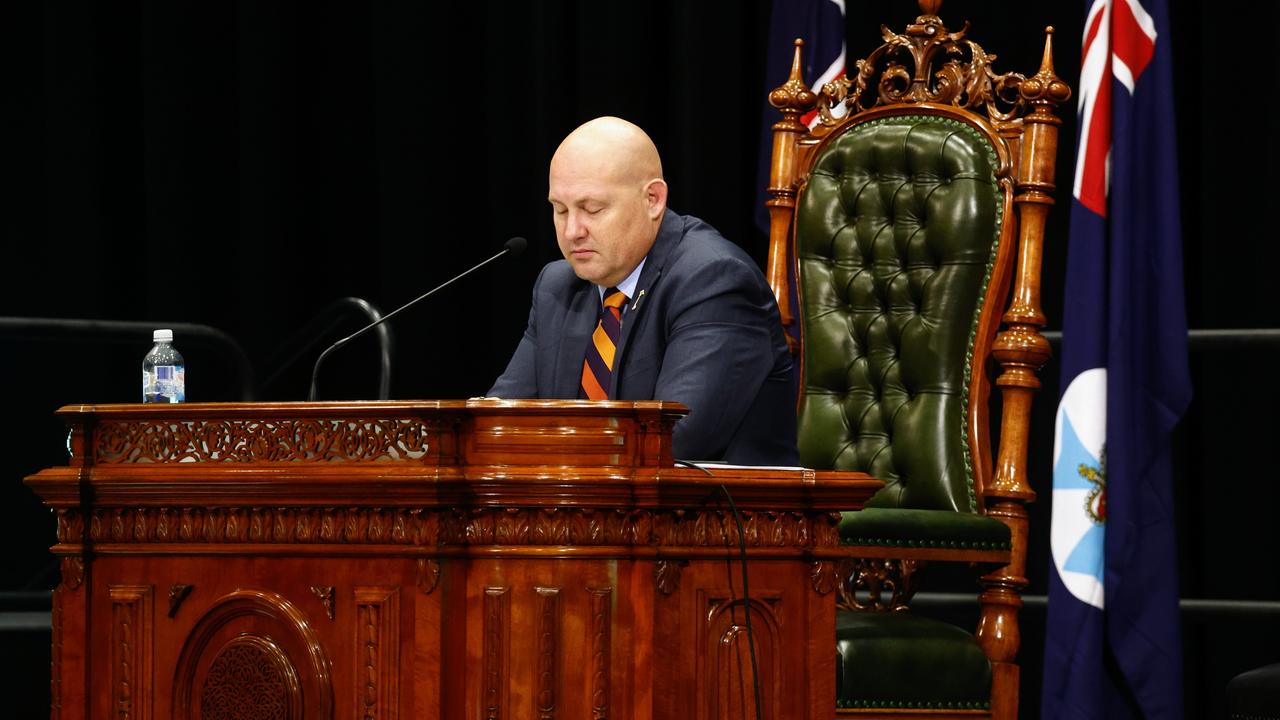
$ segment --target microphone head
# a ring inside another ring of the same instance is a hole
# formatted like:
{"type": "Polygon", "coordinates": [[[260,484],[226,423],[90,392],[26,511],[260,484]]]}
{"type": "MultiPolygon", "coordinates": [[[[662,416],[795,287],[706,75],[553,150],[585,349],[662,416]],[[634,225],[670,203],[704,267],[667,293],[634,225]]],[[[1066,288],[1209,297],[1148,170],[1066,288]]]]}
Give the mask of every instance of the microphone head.
{"type": "Polygon", "coordinates": [[[507,253],[513,256],[517,256],[524,252],[527,246],[527,241],[524,237],[516,236],[507,240],[504,246],[507,253]]]}

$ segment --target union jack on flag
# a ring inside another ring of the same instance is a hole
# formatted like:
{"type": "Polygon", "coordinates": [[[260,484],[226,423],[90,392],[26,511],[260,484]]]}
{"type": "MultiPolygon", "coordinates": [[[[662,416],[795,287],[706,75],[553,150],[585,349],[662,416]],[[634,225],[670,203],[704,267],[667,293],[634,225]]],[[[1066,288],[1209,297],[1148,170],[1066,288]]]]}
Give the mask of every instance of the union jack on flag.
{"type": "Polygon", "coordinates": [[[1095,214],[1105,217],[1111,142],[1112,81],[1119,82],[1131,97],[1137,81],[1152,61],[1157,37],[1154,20],[1136,0],[1111,1],[1095,0],[1089,9],[1084,37],[1079,99],[1081,131],[1072,195],[1095,214]]]}

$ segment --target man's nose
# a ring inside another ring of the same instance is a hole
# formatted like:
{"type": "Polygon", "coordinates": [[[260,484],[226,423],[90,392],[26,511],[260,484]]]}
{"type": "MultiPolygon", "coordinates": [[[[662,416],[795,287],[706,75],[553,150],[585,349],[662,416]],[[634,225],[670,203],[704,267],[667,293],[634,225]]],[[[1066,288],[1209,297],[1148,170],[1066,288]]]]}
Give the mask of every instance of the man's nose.
{"type": "Polygon", "coordinates": [[[564,231],[566,239],[578,239],[585,236],[585,227],[582,221],[581,214],[571,209],[567,214],[564,231]]]}

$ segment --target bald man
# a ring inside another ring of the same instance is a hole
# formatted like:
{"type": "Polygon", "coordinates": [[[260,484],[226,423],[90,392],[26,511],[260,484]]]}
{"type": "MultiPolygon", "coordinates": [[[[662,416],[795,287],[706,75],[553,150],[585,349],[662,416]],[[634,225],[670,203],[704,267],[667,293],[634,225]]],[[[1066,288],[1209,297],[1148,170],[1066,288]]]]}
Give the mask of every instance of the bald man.
{"type": "Polygon", "coordinates": [[[563,260],[546,265],[536,282],[528,326],[508,366],[487,394],[504,398],[563,398],[679,401],[691,410],[674,428],[673,450],[677,459],[722,460],[737,464],[796,465],[795,393],[790,361],[774,297],[758,267],[746,254],[703,221],[669,211],[660,157],[652,141],[639,127],[618,118],[603,117],[578,127],[561,143],[550,163],[548,196],[563,260]]]}

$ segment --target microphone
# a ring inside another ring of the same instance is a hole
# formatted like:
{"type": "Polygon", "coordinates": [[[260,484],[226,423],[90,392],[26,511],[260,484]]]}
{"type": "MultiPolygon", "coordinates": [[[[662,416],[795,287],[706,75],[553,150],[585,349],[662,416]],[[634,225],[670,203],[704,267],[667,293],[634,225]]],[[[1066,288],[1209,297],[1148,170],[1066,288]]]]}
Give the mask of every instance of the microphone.
{"type": "Polygon", "coordinates": [[[502,251],[485,260],[387,314],[357,331],[337,341],[324,350],[316,360],[313,370],[308,400],[315,401],[317,394],[317,379],[321,364],[328,355],[361,335],[428,297],[506,255],[518,256],[527,248],[527,239],[517,236],[507,240],[502,251]]]}

